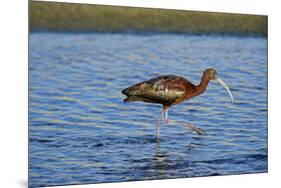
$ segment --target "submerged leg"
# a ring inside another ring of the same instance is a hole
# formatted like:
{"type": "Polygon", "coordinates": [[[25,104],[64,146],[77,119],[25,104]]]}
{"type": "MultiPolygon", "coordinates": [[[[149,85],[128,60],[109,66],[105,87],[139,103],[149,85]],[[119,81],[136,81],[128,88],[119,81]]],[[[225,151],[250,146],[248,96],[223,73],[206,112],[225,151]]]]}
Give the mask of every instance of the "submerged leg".
{"type": "Polygon", "coordinates": [[[161,118],[165,110],[162,110],[158,118],[157,123],[157,141],[160,141],[160,124],[161,118]]]}
{"type": "Polygon", "coordinates": [[[169,123],[168,114],[168,109],[165,109],[165,123],[168,124],[169,123]]]}

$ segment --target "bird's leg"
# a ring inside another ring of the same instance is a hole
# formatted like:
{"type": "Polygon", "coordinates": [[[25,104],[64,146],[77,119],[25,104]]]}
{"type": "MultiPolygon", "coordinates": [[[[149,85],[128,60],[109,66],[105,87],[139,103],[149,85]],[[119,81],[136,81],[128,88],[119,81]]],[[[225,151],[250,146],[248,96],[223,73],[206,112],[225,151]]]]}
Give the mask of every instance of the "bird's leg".
{"type": "Polygon", "coordinates": [[[166,109],[165,112],[165,123],[168,124],[169,123],[168,114],[168,109],[166,109]]]}
{"type": "Polygon", "coordinates": [[[160,114],[158,118],[157,125],[157,140],[160,141],[160,124],[161,118],[165,110],[163,109],[160,114]]]}

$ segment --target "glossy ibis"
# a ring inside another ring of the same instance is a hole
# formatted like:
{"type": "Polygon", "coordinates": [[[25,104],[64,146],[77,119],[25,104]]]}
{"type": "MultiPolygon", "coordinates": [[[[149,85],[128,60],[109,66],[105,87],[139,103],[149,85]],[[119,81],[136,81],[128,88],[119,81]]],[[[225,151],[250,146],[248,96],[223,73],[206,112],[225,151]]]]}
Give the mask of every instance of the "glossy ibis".
{"type": "Polygon", "coordinates": [[[174,75],[167,75],[156,77],[146,81],[138,83],[134,85],[123,90],[122,93],[128,97],[124,99],[124,102],[141,101],[149,103],[157,103],[163,105],[163,109],[160,114],[157,123],[157,139],[160,140],[160,121],[165,111],[165,118],[167,121],[168,115],[168,108],[198,95],[202,94],[206,89],[210,80],[215,80],[219,83],[226,89],[230,96],[233,103],[233,97],[228,87],[217,75],[216,71],[210,67],[209,69],[205,70],[202,76],[201,81],[199,85],[195,85],[186,79],[182,77],[174,75]]]}

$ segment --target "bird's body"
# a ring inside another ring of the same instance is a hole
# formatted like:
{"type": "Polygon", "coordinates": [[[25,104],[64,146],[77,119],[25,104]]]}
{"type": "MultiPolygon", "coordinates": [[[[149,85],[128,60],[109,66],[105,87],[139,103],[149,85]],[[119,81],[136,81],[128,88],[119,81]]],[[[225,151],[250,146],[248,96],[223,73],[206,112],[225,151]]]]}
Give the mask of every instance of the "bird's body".
{"type": "Polygon", "coordinates": [[[203,93],[206,89],[210,80],[216,80],[226,88],[230,95],[232,100],[233,100],[232,94],[226,85],[222,80],[218,78],[215,69],[207,69],[203,74],[199,85],[195,85],[186,79],[180,76],[172,75],[166,75],[153,78],[149,80],[138,83],[134,85],[123,90],[122,93],[128,97],[124,99],[124,102],[142,101],[142,102],[162,104],[163,105],[163,109],[159,116],[157,125],[158,129],[158,140],[159,138],[160,120],[163,113],[166,112],[166,120],[167,116],[168,108],[172,106],[183,102],[184,101],[203,93]]]}
{"type": "Polygon", "coordinates": [[[124,100],[125,102],[140,101],[151,103],[155,103],[162,104],[164,109],[166,109],[173,105],[178,104],[195,96],[200,94],[205,89],[201,89],[190,82],[186,79],[180,76],[172,75],[166,75],[162,76],[159,76],[143,82],[138,83],[128,88],[123,90],[122,93],[128,97],[124,100]]]}

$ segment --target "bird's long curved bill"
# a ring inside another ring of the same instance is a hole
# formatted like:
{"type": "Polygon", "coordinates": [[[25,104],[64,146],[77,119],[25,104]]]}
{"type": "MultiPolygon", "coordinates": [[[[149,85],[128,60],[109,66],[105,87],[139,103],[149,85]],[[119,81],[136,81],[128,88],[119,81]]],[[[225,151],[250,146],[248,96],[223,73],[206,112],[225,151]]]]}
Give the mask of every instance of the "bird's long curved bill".
{"type": "Polygon", "coordinates": [[[224,81],[217,77],[216,80],[216,81],[222,85],[227,91],[230,96],[232,103],[234,103],[234,100],[231,92],[229,88],[224,81]]]}

